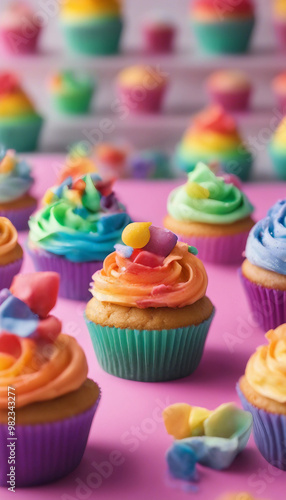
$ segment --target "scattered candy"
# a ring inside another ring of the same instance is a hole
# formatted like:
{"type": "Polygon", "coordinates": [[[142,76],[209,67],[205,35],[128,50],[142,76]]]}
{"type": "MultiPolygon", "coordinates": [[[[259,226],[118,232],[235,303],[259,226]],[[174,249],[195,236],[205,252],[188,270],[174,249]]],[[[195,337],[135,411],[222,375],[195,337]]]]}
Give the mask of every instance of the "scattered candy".
{"type": "Polygon", "coordinates": [[[147,267],[154,268],[160,266],[162,266],[164,259],[164,257],[142,250],[136,257],[133,262],[137,264],[140,264],[147,267]]]}
{"type": "Polygon", "coordinates": [[[198,481],[198,474],[196,468],[197,459],[196,455],[192,449],[177,442],[167,451],[166,458],[171,475],[176,478],[181,479],[188,481],[198,481]]]}
{"type": "Polygon", "coordinates": [[[136,249],[145,247],[150,239],[150,231],[149,229],[152,223],[150,222],[144,222],[140,223],[132,223],[126,226],[122,234],[122,240],[124,244],[131,247],[136,249]]]}
{"type": "Polygon", "coordinates": [[[191,406],[187,404],[182,403],[178,403],[165,408],[162,414],[164,422],[167,432],[171,435],[176,439],[182,439],[190,436],[190,430],[189,421],[191,410],[191,406]]]}
{"type": "Polygon", "coordinates": [[[198,407],[193,407],[190,414],[189,423],[190,428],[191,432],[191,436],[199,436],[204,435],[204,425],[206,420],[211,416],[212,412],[204,408],[198,407]]]}
{"type": "Polygon", "coordinates": [[[210,195],[210,194],[209,190],[200,185],[195,182],[188,182],[185,186],[185,190],[188,195],[189,196],[193,198],[200,199],[208,199],[210,195]]]}
{"type": "Polygon", "coordinates": [[[161,256],[166,257],[171,253],[176,244],[178,239],[176,235],[172,232],[166,229],[154,226],[149,227],[150,238],[148,243],[144,246],[144,250],[161,256]]]}
{"type": "Polygon", "coordinates": [[[116,252],[118,252],[119,255],[125,258],[130,258],[133,252],[133,248],[125,245],[117,244],[116,244],[114,248],[115,248],[116,252]]]}
{"type": "Polygon", "coordinates": [[[198,256],[198,249],[196,247],[192,246],[188,246],[188,252],[196,256],[197,254],[198,256]]]}

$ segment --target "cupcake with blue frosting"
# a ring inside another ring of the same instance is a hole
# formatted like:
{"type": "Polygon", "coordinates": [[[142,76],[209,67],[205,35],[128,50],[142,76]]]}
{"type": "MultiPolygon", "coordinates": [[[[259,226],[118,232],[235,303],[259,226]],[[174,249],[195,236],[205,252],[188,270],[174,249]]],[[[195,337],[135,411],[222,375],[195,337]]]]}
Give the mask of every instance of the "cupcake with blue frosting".
{"type": "Polygon", "coordinates": [[[113,251],[115,243],[121,243],[121,233],[125,227],[131,220],[124,207],[118,200],[113,190],[112,182],[103,182],[97,174],[90,174],[73,181],[71,177],[64,180],[62,184],[48,190],[44,198],[44,207],[37,212],[29,221],[30,230],[28,244],[28,249],[37,271],[55,271],[61,275],[60,296],[76,300],[87,300],[90,296],[88,290],[92,275],[102,267],[102,261],[113,251]]]}

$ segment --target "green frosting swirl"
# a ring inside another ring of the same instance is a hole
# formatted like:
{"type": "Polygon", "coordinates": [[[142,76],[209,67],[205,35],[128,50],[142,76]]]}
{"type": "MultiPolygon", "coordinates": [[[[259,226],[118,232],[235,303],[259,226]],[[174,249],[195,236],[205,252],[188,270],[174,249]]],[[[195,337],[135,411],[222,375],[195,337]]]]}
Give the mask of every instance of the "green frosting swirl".
{"type": "Polygon", "coordinates": [[[209,190],[209,197],[205,199],[190,197],[183,186],[179,187],[172,191],[169,197],[167,206],[169,214],[176,220],[188,222],[198,222],[214,224],[230,224],[247,217],[253,212],[254,208],[251,204],[246,196],[235,185],[225,183],[224,179],[215,175],[205,164],[199,163],[193,171],[188,176],[188,181],[196,183],[209,190]]]}

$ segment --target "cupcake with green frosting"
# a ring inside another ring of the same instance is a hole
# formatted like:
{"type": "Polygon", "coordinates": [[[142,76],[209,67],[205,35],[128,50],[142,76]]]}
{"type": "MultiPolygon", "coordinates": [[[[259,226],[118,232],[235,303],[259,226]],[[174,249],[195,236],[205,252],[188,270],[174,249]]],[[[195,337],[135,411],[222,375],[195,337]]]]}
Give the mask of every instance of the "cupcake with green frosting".
{"type": "Polygon", "coordinates": [[[112,252],[116,243],[120,243],[122,230],[129,224],[131,220],[124,207],[118,200],[113,190],[112,182],[103,182],[97,174],[90,174],[75,180],[69,177],[63,183],[48,190],[44,198],[44,207],[37,212],[30,218],[29,225],[30,229],[28,243],[28,250],[37,271],[51,271],[58,272],[61,276],[60,293],[62,297],[78,300],[87,300],[90,296],[88,289],[92,274],[102,267],[102,263],[106,256],[112,252]]]}
{"type": "Polygon", "coordinates": [[[221,177],[217,177],[205,164],[199,163],[188,176],[188,182],[172,191],[169,197],[167,206],[168,214],[163,222],[166,228],[176,233],[180,240],[196,247],[203,261],[224,264],[233,264],[238,263],[242,260],[242,256],[250,229],[254,226],[254,222],[251,216],[254,208],[244,193],[235,185],[221,177]]]}
{"type": "Polygon", "coordinates": [[[95,81],[87,74],[70,71],[65,71],[59,74],[53,75],[49,83],[49,88],[53,106],[57,112],[65,114],[85,114],[89,111],[95,87],[95,81]]]}

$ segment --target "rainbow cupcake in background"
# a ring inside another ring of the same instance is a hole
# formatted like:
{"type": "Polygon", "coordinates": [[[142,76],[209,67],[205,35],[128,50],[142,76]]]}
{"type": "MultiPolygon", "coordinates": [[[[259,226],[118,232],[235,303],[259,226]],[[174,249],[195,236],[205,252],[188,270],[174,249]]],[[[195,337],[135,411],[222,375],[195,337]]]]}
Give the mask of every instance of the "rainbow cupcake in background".
{"type": "Polygon", "coordinates": [[[15,275],[19,273],[22,266],[23,260],[23,252],[22,248],[18,242],[18,237],[16,229],[13,225],[8,219],[4,217],[0,217],[0,291],[4,288],[9,288],[11,284],[12,280],[15,275]]]}
{"type": "Polygon", "coordinates": [[[84,176],[90,174],[97,174],[98,169],[94,162],[81,149],[81,142],[72,147],[62,167],[59,171],[57,177],[57,183],[62,184],[65,180],[69,178],[75,181],[84,176]]]}
{"type": "Polygon", "coordinates": [[[31,100],[22,89],[16,75],[9,73],[0,73],[0,144],[8,149],[14,149],[21,152],[29,152],[37,149],[38,142],[43,123],[42,117],[37,113],[31,100]]]}
{"type": "Polygon", "coordinates": [[[11,1],[0,15],[0,40],[4,51],[9,55],[23,55],[35,53],[37,49],[41,28],[39,21],[31,8],[26,2],[16,1],[11,1]]]}
{"type": "Polygon", "coordinates": [[[122,147],[109,143],[101,143],[95,148],[94,153],[94,160],[98,168],[100,176],[104,179],[115,179],[122,178],[127,176],[127,163],[128,151],[127,147],[122,147]]]}
{"type": "MultiPolygon", "coordinates": [[[[282,72],[273,79],[272,84],[272,89],[276,99],[277,104],[282,113],[286,115],[286,72],[282,72]]],[[[285,24],[286,22],[286,17],[285,19],[285,24]]]]}
{"type": "Polygon", "coordinates": [[[253,2],[250,0],[242,0],[234,2],[227,0],[221,0],[217,1],[211,0],[191,0],[190,13],[191,27],[200,50],[208,54],[233,54],[247,52],[255,23],[255,14],[253,2]]]}
{"type": "Polygon", "coordinates": [[[57,480],[71,473],[79,464],[84,454],[93,418],[98,406],[101,394],[98,385],[92,380],[87,378],[88,368],[86,357],[76,339],[61,332],[62,326],[61,321],[50,313],[56,304],[59,286],[59,276],[55,273],[32,273],[15,277],[10,288],[3,289],[0,298],[0,459],[0,486],[7,487],[7,478],[10,471],[9,457],[11,449],[7,444],[13,431],[16,436],[16,470],[15,477],[16,487],[27,487],[43,485],[57,480]],[[7,400],[11,404],[16,395],[16,416],[15,431],[7,426],[9,411],[7,400]]]}
{"type": "Polygon", "coordinates": [[[211,101],[215,104],[221,105],[226,111],[244,111],[248,109],[252,90],[252,86],[246,74],[240,71],[228,70],[222,70],[213,73],[207,78],[206,86],[208,95],[211,101]]]}
{"type": "Polygon", "coordinates": [[[94,273],[91,288],[93,297],[87,305],[85,313],[87,325],[99,364],[106,372],[125,379],[149,382],[167,381],[188,376],[195,371],[201,360],[207,335],[215,312],[212,303],[206,296],[208,280],[204,265],[194,254],[197,250],[186,244],[177,242],[177,236],[170,231],[154,226],[147,222],[129,224],[122,233],[122,240],[126,245],[116,245],[116,250],[105,259],[102,269],[94,273]]]}
{"type": "Polygon", "coordinates": [[[89,112],[95,88],[95,80],[88,75],[81,72],[65,71],[63,73],[54,75],[50,80],[49,84],[49,88],[52,104],[56,111],[63,114],[85,114],[89,112]]]}
{"type": "Polygon", "coordinates": [[[151,13],[143,20],[141,30],[142,30],[143,46],[145,51],[150,54],[167,54],[173,52],[176,33],[177,31],[176,26],[173,21],[169,19],[162,13],[151,13]]]}
{"type": "Polygon", "coordinates": [[[269,145],[269,152],[273,165],[275,171],[278,177],[283,180],[286,180],[286,117],[282,119],[282,120],[273,135],[269,145]]]}
{"type": "Polygon", "coordinates": [[[286,4],[285,0],[273,0],[273,20],[276,37],[279,48],[284,52],[286,49],[286,4]]]}
{"type": "Polygon", "coordinates": [[[194,117],[190,126],[185,133],[176,151],[175,161],[178,167],[187,172],[192,171],[200,160],[208,165],[219,164],[226,173],[234,174],[244,181],[248,180],[253,160],[251,153],[247,150],[239,133],[235,119],[230,115],[220,106],[214,105],[204,110],[194,117]]]}
{"type": "Polygon", "coordinates": [[[61,27],[67,46],[71,51],[88,55],[110,55],[119,53],[119,45],[123,27],[123,23],[120,0],[64,0],[61,10],[61,27]]]}
{"type": "Polygon", "coordinates": [[[33,215],[29,222],[30,231],[27,248],[37,271],[54,271],[59,273],[61,277],[59,296],[75,300],[86,300],[90,299],[89,284],[95,271],[101,268],[103,260],[113,249],[115,244],[121,242],[121,233],[124,228],[131,220],[124,207],[118,200],[113,190],[113,182],[105,182],[96,174],[89,174],[75,180],[70,177],[64,180],[62,184],[48,190],[43,201],[45,206],[33,215]]]}

